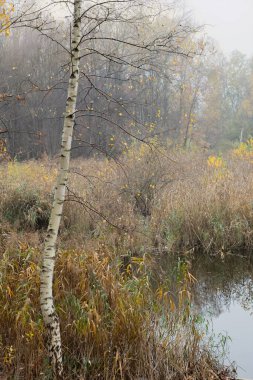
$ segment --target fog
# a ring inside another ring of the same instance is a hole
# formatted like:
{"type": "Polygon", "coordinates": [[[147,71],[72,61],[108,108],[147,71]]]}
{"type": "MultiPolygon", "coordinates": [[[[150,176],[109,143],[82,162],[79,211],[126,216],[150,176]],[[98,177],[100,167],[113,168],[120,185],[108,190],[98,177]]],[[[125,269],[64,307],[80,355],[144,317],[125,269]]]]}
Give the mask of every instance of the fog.
{"type": "MultiPolygon", "coordinates": [[[[158,139],[161,143],[167,141],[170,146],[198,146],[202,149],[226,150],[239,142],[245,141],[252,136],[253,70],[251,57],[252,45],[249,39],[253,32],[251,21],[253,3],[242,0],[239,7],[237,1],[188,0],[177,2],[169,1],[170,9],[159,7],[159,1],[130,1],[123,10],[109,1],[107,6],[92,2],[84,2],[89,17],[83,19],[81,73],[73,156],[88,156],[98,149],[114,156],[121,154],[125,146],[136,140],[147,141],[158,139]],[[205,23],[205,37],[203,40],[203,29],[198,27],[205,23]],[[98,4],[94,7],[89,12],[89,4],[98,4]],[[111,19],[107,20],[107,13],[111,14],[111,19]]],[[[71,13],[71,2],[64,4],[64,10],[60,11],[60,2],[52,2],[53,6],[45,8],[40,12],[41,20],[29,21],[29,29],[23,24],[15,25],[6,36],[2,33],[0,40],[1,53],[0,118],[1,143],[12,157],[24,159],[58,154],[69,70],[69,37],[71,13]]],[[[18,8],[22,15],[26,2],[18,8]]],[[[41,0],[35,4],[41,7],[41,0]]]]}
{"type": "Polygon", "coordinates": [[[206,32],[218,41],[222,49],[227,53],[229,53],[234,50],[239,50],[245,54],[250,55],[253,53],[253,46],[252,42],[253,28],[252,18],[253,10],[253,0],[248,0],[185,0],[185,5],[187,9],[191,9],[193,17],[196,21],[196,22],[206,24],[206,32]]]}

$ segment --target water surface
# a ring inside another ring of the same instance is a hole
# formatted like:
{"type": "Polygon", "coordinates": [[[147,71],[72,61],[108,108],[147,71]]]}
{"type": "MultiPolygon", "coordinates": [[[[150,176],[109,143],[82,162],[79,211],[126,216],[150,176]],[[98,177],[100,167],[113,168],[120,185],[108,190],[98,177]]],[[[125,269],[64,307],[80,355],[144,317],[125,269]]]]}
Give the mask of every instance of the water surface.
{"type": "Polygon", "coordinates": [[[229,309],[221,313],[218,317],[214,318],[212,323],[213,331],[217,334],[221,333],[229,336],[231,340],[228,341],[229,352],[224,363],[229,364],[233,361],[236,361],[237,365],[237,372],[239,377],[242,378],[253,379],[253,359],[252,357],[253,351],[252,347],[253,343],[253,316],[237,302],[234,302],[230,305],[229,309]]]}
{"type": "Polygon", "coordinates": [[[195,308],[209,321],[209,330],[215,334],[216,339],[220,346],[226,342],[226,354],[224,357],[225,364],[236,363],[238,378],[253,379],[253,266],[251,260],[243,256],[229,257],[225,259],[205,257],[198,258],[192,265],[192,271],[198,281],[193,290],[195,308]]]}

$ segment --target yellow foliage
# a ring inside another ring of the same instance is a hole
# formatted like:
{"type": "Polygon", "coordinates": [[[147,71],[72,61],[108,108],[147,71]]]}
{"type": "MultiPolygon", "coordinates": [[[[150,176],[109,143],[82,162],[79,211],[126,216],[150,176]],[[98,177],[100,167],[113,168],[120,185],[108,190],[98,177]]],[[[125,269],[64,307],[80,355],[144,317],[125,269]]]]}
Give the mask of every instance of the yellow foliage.
{"type": "Polygon", "coordinates": [[[225,161],[222,157],[213,155],[211,157],[210,155],[207,161],[208,165],[208,166],[214,169],[214,174],[212,180],[217,181],[222,180],[225,178],[230,176],[230,173],[226,166],[226,162],[225,161]]]}
{"type": "Polygon", "coordinates": [[[7,365],[11,365],[14,359],[15,355],[15,351],[13,347],[14,346],[7,346],[5,350],[4,360],[4,364],[7,365]]]}
{"type": "Polygon", "coordinates": [[[251,162],[253,162],[253,138],[249,138],[244,144],[244,142],[240,143],[238,147],[233,150],[233,154],[237,157],[241,159],[247,160],[251,162]]]}
{"type": "Polygon", "coordinates": [[[148,144],[143,143],[139,144],[132,144],[132,146],[129,146],[127,152],[125,153],[128,160],[133,161],[139,161],[143,158],[147,156],[151,153],[153,147],[154,148],[159,148],[159,152],[161,152],[162,149],[159,144],[158,141],[157,137],[155,137],[151,139],[148,144]]]}
{"type": "Polygon", "coordinates": [[[5,0],[0,0],[0,33],[5,33],[6,37],[10,35],[10,29],[11,21],[10,16],[14,11],[14,5],[13,3],[9,3],[5,0]]]}
{"type": "Polygon", "coordinates": [[[11,188],[16,187],[25,183],[33,187],[36,183],[36,188],[43,189],[50,192],[55,181],[57,173],[57,168],[51,168],[42,163],[40,164],[33,162],[34,161],[21,163],[12,161],[8,162],[6,166],[0,169],[0,178],[4,181],[5,185],[9,186],[11,188]]]}
{"type": "Polygon", "coordinates": [[[161,111],[162,110],[158,109],[156,115],[157,118],[161,118],[161,111]]]}
{"type": "Polygon", "coordinates": [[[225,163],[223,159],[221,158],[223,157],[219,157],[212,155],[213,156],[209,156],[208,161],[208,166],[215,168],[223,168],[225,167],[225,163]]]}

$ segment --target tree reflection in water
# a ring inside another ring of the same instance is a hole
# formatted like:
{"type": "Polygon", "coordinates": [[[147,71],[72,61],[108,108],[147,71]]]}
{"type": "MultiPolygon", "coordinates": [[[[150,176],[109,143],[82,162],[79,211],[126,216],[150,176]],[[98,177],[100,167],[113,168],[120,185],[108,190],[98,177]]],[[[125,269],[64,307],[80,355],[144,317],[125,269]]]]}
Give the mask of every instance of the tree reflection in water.
{"type": "Polygon", "coordinates": [[[243,309],[253,313],[253,260],[248,257],[230,255],[223,259],[216,257],[205,256],[199,257],[193,260],[191,270],[193,274],[197,279],[197,282],[192,290],[193,292],[193,296],[194,304],[198,311],[203,313],[212,310],[212,316],[217,317],[223,312],[229,309],[232,303],[235,302],[239,304],[243,309]]]}

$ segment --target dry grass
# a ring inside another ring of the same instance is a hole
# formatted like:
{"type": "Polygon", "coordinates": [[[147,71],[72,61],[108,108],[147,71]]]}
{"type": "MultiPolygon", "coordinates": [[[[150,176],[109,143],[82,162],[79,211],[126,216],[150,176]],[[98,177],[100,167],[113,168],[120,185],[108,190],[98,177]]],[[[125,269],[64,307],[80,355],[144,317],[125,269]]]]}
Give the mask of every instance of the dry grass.
{"type": "MultiPolygon", "coordinates": [[[[120,158],[118,162],[105,160],[73,160],[70,176],[68,198],[65,205],[64,217],[61,229],[61,247],[70,248],[84,246],[92,247],[101,242],[122,254],[137,254],[157,248],[174,252],[197,251],[223,255],[229,252],[250,251],[253,245],[252,234],[253,217],[252,198],[253,177],[252,172],[252,162],[241,157],[229,156],[218,167],[208,165],[208,155],[180,152],[173,154],[173,161],[167,156],[167,152],[161,148],[151,151],[149,147],[136,147],[120,158]]],[[[0,210],[3,220],[14,226],[16,230],[41,230],[47,225],[54,179],[57,172],[54,165],[46,162],[30,162],[22,164],[11,163],[1,168],[0,191],[0,210]]]]}
{"type": "MultiPolygon", "coordinates": [[[[252,188],[253,182],[252,163],[242,157],[228,156],[220,167],[208,165],[208,155],[180,152],[172,155],[173,161],[168,157],[166,151],[161,148],[151,151],[149,147],[134,148],[117,161],[99,160],[73,160],[70,176],[68,198],[65,205],[64,217],[61,229],[61,247],[70,248],[85,246],[92,247],[101,242],[122,254],[137,254],[157,248],[174,252],[183,251],[197,251],[223,255],[229,252],[250,251],[253,243],[252,236],[253,213],[252,204],[252,188]]],[[[45,161],[40,163],[30,162],[22,164],[11,163],[1,168],[0,176],[0,210],[3,220],[14,226],[16,230],[42,230],[47,224],[51,200],[51,194],[55,176],[57,172],[54,164],[45,161]]]]}
{"type": "Polygon", "coordinates": [[[75,162],[76,170],[85,174],[86,178],[75,175],[72,176],[71,187],[78,196],[77,200],[85,200],[82,208],[78,202],[74,208],[72,203],[67,204],[65,217],[82,241],[89,236],[94,242],[94,238],[101,240],[120,252],[137,254],[141,251],[149,251],[155,248],[175,252],[203,252],[214,255],[218,254],[235,253],[239,251],[250,252],[253,245],[253,215],[252,190],[253,186],[252,163],[242,159],[238,159],[231,155],[224,160],[224,167],[213,167],[208,165],[208,156],[195,153],[178,153],[172,162],[166,155],[157,155],[147,150],[143,155],[135,151],[132,155],[121,160],[120,165],[113,162],[99,162],[93,161],[75,162]],[[112,223],[111,227],[106,221],[112,223]]]}
{"type": "MultiPolygon", "coordinates": [[[[61,252],[58,259],[54,289],[57,308],[60,317],[64,352],[65,379],[183,379],[212,379],[214,371],[220,379],[222,371],[216,361],[202,345],[202,337],[197,331],[195,323],[189,316],[188,296],[186,290],[190,284],[191,278],[186,270],[182,270],[177,275],[179,279],[176,289],[179,301],[178,306],[172,305],[168,290],[165,285],[157,287],[151,286],[150,270],[152,266],[148,257],[141,260],[134,260],[124,269],[119,258],[108,252],[103,245],[97,250],[92,252],[72,251],[61,252]]],[[[39,250],[19,241],[19,248],[5,251],[1,261],[0,302],[0,343],[1,347],[0,364],[9,379],[51,379],[50,368],[46,360],[46,353],[43,341],[44,331],[38,302],[39,274],[39,250]]]]}
{"type": "MultiPolygon", "coordinates": [[[[186,270],[173,290],[178,302],[171,298],[171,283],[159,283],[156,287],[152,278],[156,258],[161,251],[219,255],[241,251],[250,252],[253,246],[252,227],[253,223],[252,202],[252,163],[242,158],[228,157],[222,166],[208,165],[206,154],[178,152],[171,160],[162,148],[153,152],[148,148],[135,147],[117,162],[91,159],[86,161],[77,160],[72,163],[69,192],[60,233],[60,254],[57,263],[55,282],[56,302],[62,325],[66,379],[189,379],[193,380],[222,378],[217,363],[204,347],[202,339],[193,320],[189,316],[189,299],[181,302],[179,294],[187,294],[190,278],[186,270]]],[[[44,332],[38,302],[39,272],[39,260],[51,198],[51,192],[56,172],[55,165],[45,161],[40,163],[35,162],[7,164],[0,169],[0,211],[2,218],[0,234],[1,275],[0,280],[0,365],[10,374],[9,378],[50,379],[49,364],[45,361],[44,332]]]]}
{"type": "Polygon", "coordinates": [[[160,207],[155,208],[152,221],[160,228],[157,234],[161,240],[162,246],[166,241],[170,250],[177,251],[184,251],[206,253],[213,255],[218,254],[222,256],[228,253],[250,253],[253,245],[253,214],[252,191],[253,185],[252,164],[244,161],[231,159],[233,157],[228,157],[226,167],[222,169],[208,168],[205,161],[193,160],[188,170],[188,178],[173,185],[170,190],[165,192],[161,197],[160,207]]]}

